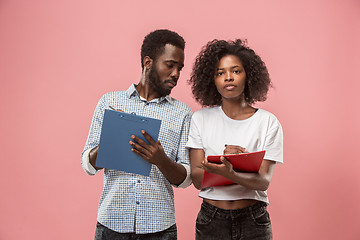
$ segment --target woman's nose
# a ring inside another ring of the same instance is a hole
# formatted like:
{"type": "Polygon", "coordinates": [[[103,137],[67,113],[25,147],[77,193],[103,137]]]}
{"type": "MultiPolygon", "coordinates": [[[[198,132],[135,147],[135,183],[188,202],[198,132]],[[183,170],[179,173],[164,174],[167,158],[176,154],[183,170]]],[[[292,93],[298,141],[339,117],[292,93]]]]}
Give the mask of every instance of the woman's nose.
{"type": "Polygon", "coordinates": [[[230,72],[226,73],[225,77],[226,75],[225,81],[233,81],[234,80],[231,72],[230,72]]]}

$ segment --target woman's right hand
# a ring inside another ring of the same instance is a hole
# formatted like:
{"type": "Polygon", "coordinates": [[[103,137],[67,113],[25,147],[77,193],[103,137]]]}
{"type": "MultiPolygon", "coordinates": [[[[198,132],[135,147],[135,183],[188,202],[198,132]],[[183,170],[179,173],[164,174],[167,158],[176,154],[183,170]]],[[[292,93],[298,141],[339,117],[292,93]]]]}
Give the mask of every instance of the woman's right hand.
{"type": "Polygon", "coordinates": [[[247,149],[237,145],[225,145],[224,153],[223,153],[224,155],[233,154],[245,153],[248,152],[247,149]]]}

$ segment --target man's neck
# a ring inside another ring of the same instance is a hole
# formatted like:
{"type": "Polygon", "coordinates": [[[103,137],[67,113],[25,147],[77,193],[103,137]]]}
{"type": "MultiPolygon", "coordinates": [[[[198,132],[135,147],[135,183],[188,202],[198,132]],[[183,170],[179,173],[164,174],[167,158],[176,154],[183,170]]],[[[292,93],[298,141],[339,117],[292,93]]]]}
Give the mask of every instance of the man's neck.
{"type": "Polygon", "coordinates": [[[152,89],[146,81],[141,80],[137,86],[136,85],[136,89],[141,97],[145,99],[146,99],[147,103],[148,102],[152,100],[160,97],[160,94],[152,89]]]}

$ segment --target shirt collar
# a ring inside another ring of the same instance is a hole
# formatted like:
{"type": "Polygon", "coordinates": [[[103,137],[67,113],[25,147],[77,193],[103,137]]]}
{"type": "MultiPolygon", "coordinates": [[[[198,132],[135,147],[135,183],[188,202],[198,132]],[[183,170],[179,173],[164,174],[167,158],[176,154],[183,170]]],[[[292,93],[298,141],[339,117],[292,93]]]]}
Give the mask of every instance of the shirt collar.
{"type": "MultiPolygon", "coordinates": [[[[126,93],[129,99],[130,98],[134,96],[138,96],[141,99],[146,100],[141,97],[136,89],[137,84],[132,84],[126,91],[126,93]]],[[[168,95],[155,99],[151,100],[153,101],[157,101],[155,102],[159,103],[165,100],[171,104],[174,102],[173,98],[168,95]]]]}

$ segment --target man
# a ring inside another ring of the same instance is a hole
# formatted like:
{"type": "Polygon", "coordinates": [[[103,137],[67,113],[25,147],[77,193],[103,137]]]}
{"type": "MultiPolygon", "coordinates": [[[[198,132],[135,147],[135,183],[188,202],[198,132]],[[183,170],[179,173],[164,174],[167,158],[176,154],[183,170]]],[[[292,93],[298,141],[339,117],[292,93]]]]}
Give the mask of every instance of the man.
{"type": "Polygon", "coordinates": [[[141,133],[134,133],[130,142],[133,151],[153,165],[149,177],[115,170],[104,169],[104,186],[99,205],[95,239],[177,239],[174,209],[174,199],[172,185],[178,187],[186,187],[191,184],[188,151],[184,146],[187,140],[192,111],[187,105],[170,97],[171,90],[176,85],[184,64],[184,52],[185,42],[183,38],[176,33],[168,30],[157,30],[145,36],[141,50],[141,60],[143,72],[140,82],[132,85],[125,91],[107,93],[100,100],[94,113],[88,138],[82,156],[82,166],[86,173],[93,175],[102,169],[95,166],[103,118],[104,110],[112,107],[125,112],[155,118],[162,120],[158,141],[156,142],[145,132],[141,132],[150,144],[134,136],[141,133]]]}

